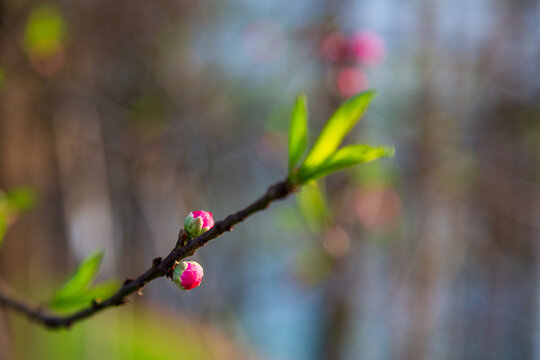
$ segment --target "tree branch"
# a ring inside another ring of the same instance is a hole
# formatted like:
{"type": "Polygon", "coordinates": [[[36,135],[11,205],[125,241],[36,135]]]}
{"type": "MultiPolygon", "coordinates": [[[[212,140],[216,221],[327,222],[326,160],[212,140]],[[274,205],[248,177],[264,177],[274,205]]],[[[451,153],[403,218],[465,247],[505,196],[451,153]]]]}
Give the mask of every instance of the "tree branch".
{"type": "Polygon", "coordinates": [[[284,199],[298,188],[286,179],[269,187],[265,194],[246,208],[228,216],[223,220],[216,222],[210,230],[198,237],[190,240],[184,246],[179,241],[174,249],[163,259],[159,258],[154,259],[151,267],[134,280],[127,279],[119,290],[113,295],[102,301],[96,299],[86,308],[65,316],[56,315],[51,313],[42,307],[32,304],[25,300],[20,299],[12,295],[8,287],[0,283],[0,305],[18,312],[39,324],[52,329],[63,328],[68,328],[73,324],[89,317],[109,307],[125,304],[129,295],[142,289],[148,282],[163,276],[170,276],[176,262],[195,254],[196,250],[203,246],[211,240],[220,236],[224,233],[232,230],[233,226],[243,221],[253,214],[266,208],[274,201],[284,199]]]}

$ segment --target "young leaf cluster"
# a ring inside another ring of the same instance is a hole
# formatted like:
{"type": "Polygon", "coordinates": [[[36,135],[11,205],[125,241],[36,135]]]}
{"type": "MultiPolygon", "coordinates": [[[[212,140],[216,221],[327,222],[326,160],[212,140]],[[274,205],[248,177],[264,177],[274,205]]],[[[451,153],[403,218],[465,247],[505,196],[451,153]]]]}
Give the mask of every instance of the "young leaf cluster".
{"type": "Polygon", "coordinates": [[[376,95],[375,90],[367,90],[351,97],[341,104],[325,125],[315,143],[302,162],[300,161],[307,147],[308,127],[308,113],[305,94],[298,96],[292,112],[289,135],[289,172],[288,177],[291,182],[298,185],[323,177],[335,172],[357,165],[385,157],[393,157],[394,149],[390,147],[359,144],[350,145],[339,148],[343,140],[351,131],[367,109],[371,101],[376,95]]]}

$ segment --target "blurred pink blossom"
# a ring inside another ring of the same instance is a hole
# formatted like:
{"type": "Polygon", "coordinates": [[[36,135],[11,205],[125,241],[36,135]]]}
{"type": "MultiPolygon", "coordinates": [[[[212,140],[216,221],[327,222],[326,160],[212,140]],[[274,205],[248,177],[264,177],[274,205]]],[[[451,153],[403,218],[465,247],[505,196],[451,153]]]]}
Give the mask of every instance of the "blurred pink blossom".
{"type": "Polygon", "coordinates": [[[349,41],[349,50],[353,58],[362,64],[368,66],[378,66],[384,61],[386,54],[386,47],[384,39],[374,32],[368,31],[362,31],[355,34],[349,41]]]}
{"type": "Polygon", "coordinates": [[[355,67],[349,66],[340,69],[337,74],[335,79],[338,92],[343,96],[347,97],[351,96],[368,88],[369,84],[368,78],[364,71],[355,67]]]}

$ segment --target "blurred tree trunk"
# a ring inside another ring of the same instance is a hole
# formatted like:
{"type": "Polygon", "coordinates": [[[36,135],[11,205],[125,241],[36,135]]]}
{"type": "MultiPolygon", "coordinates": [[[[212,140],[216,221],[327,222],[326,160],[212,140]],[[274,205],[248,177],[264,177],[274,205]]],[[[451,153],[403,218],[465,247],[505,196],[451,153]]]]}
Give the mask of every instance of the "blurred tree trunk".
{"type": "MultiPolygon", "coordinates": [[[[41,78],[32,71],[18,40],[15,35],[26,19],[18,14],[4,14],[4,22],[2,32],[1,51],[6,80],[0,94],[0,187],[5,190],[26,185],[33,187],[39,195],[39,205],[33,212],[23,215],[10,230],[0,254],[2,271],[8,276],[23,280],[30,274],[43,276],[44,269],[59,271],[58,267],[65,263],[63,255],[65,247],[64,227],[62,220],[61,196],[51,123],[51,115],[54,92],[47,87],[47,80],[41,78]],[[28,254],[40,254],[30,258],[28,254]]],[[[39,288],[44,282],[27,279],[27,286],[39,288]]]]}

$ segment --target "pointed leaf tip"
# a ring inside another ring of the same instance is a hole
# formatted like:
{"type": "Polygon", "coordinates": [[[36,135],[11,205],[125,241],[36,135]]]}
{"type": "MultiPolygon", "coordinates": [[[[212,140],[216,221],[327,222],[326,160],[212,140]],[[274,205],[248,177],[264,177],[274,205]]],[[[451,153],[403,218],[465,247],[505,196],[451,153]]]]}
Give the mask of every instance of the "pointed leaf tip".
{"type": "Polygon", "coordinates": [[[372,100],[378,93],[374,90],[367,90],[351,97],[341,104],[325,125],[320,134],[318,139],[303,163],[302,168],[313,168],[325,162],[329,157],[333,155],[345,137],[353,128],[365,112],[372,100]]]}
{"type": "Polygon", "coordinates": [[[71,300],[69,299],[79,297],[87,291],[96,276],[102,261],[104,255],[104,251],[99,251],[91,254],[84,259],[72,275],[59,290],[56,291],[52,298],[50,303],[53,307],[57,304],[71,300]]]}
{"type": "Polygon", "coordinates": [[[288,155],[289,159],[289,175],[300,160],[305,150],[307,143],[307,123],[308,119],[307,98],[305,94],[301,94],[297,97],[291,116],[289,135],[289,150],[288,155]]]}

